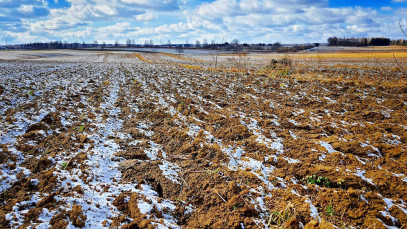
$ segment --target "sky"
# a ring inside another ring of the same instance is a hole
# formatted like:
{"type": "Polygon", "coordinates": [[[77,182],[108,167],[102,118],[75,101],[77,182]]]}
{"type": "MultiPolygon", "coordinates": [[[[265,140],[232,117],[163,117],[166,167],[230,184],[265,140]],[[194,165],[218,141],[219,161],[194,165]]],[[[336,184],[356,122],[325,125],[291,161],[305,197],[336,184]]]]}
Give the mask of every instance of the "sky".
{"type": "Polygon", "coordinates": [[[213,40],[218,43],[237,39],[241,43],[301,43],[326,42],[328,37],[334,36],[341,37],[376,37],[403,38],[399,23],[407,30],[407,0],[246,0],[214,0],[210,1],[192,0],[0,0],[0,45],[47,41],[85,42],[90,43],[94,41],[110,43],[118,42],[124,44],[127,39],[134,39],[135,43],[144,44],[146,40],[151,40],[156,44],[195,43],[198,39],[202,44],[205,38],[210,44],[213,40]]]}

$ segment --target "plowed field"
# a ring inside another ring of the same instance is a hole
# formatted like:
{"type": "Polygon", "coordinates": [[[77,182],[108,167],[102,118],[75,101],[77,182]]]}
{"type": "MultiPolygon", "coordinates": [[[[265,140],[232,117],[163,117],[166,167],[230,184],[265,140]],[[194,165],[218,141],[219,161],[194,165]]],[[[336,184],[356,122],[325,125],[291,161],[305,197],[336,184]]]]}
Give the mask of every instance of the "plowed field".
{"type": "Polygon", "coordinates": [[[407,225],[407,74],[389,57],[367,55],[358,57],[309,55],[283,56],[292,59],[292,63],[281,62],[282,56],[253,55],[243,56],[224,55],[219,57],[219,69],[214,69],[212,56],[200,56],[112,52],[53,52],[45,53],[1,51],[0,56],[0,228],[274,228],[400,228],[407,225]]]}

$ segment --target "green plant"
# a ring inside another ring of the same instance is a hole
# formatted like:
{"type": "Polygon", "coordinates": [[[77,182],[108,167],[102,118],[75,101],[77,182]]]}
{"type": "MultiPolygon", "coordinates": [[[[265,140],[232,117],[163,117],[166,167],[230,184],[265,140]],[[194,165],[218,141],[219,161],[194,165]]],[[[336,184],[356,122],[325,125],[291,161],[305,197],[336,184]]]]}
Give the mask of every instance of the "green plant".
{"type": "Polygon", "coordinates": [[[348,226],[347,224],[343,223],[342,224],[340,227],[342,229],[357,229],[353,226],[348,226]]]}
{"type": "Polygon", "coordinates": [[[218,169],[214,169],[216,170],[207,170],[205,171],[209,174],[213,174],[220,173],[220,170],[218,169]]]}
{"type": "Polygon", "coordinates": [[[85,126],[83,125],[79,127],[79,131],[83,132],[85,128],[85,126]]]}
{"type": "Polygon", "coordinates": [[[62,168],[65,170],[67,168],[68,164],[68,162],[63,162],[62,164],[62,168]]]}
{"type": "Polygon", "coordinates": [[[336,214],[336,213],[332,205],[332,203],[330,203],[326,208],[326,213],[327,215],[332,216],[336,214]]]}
{"type": "Polygon", "coordinates": [[[6,190],[5,190],[0,194],[4,197],[7,198],[9,195],[8,191],[6,190]]]}
{"type": "Polygon", "coordinates": [[[272,211],[270,214],[268,222],[268,227],[272,226],[270,225],[275,225],[278,227],[280,227],[286,222],[292,218],[296,216],[294,207],[292,203],[289,203],[285,209],[278,211],[272,211]]]}
{"type": "Polygon", "coordinates": [[[345,180],[341,179],[340,180],[336,182],[338,186],[340,186],[344,185],[344,181],[345,180]]]}
{"type": "Polygon", "coordinates": [[[28,93],[28,95],[33,96],[34,95],[34,91],[32,90],[31,89],[28,93]]]}
{"type": "Polygon", "coordinates": [[[307,176],[304,178],[303,179],[304,182],[308,184],[316,184],[322,186],[330,187],[331,183],[327,177],[324,177],[318,176],[314,174],[315,175],[307,176]]]}
{"type": "Polygon", "coordinates": [[[282,83],[280,83],[280,87],[283,88],[287,87],[286,86],[286,84],[282,83]]]}
{"type": "Polygon", "coordinates": [[[141,87],[142,85],[143,84],[136,79],[132,79],[133,84],[137,86],[137,87],[141,87]]]}

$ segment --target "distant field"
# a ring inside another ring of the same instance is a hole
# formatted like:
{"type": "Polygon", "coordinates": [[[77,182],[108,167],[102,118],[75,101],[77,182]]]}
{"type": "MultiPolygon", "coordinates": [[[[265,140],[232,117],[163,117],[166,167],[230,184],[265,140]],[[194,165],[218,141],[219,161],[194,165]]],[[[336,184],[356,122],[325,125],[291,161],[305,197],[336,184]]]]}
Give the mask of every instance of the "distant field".
{"type": "Polygon", "coordinates": [[[220,54],[215,66],[214,56],[184,54],[56,50],[52,51],[0,51],[0,224],[2,228],[48,227],[123,228],[299,228],[303,227],[338,228],[400,228],[407,225],[407,53],[394,47],[356,48],[327,47],[318,51],[289,54],[220,54]]]}
{"type": "Polygon", "coordinates": [[[371,59],[378,58],[389,58],[393,59],[393,53],[396,57],[401,58],[407,58],[407,52],[399,51],[395,52],[346,52],[324,53],[319,53],[295,54],[291,55],[294,57],[305,58],[331,59],[338,58],[338,59],[355,58],[359,59],[362,58],[366,59],[373,58],[371,59]]]}

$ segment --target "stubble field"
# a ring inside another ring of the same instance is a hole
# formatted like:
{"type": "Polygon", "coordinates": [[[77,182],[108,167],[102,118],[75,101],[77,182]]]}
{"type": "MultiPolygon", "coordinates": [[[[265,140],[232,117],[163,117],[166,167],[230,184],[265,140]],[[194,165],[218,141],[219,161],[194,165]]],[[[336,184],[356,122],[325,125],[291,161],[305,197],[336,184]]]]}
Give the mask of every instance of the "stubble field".
{"type": "MultiPolygon", "coordinates": [[[[179,55],[156,53],[61,51],[26,52],[22,51],[0,51],[0,227],[8,228],[275,228],[400,228],[407,225],[407,73],[395,63],[392,52],[365,52],[315,53],[276,55],[220,55],[217,70],[211,55],[179,55]]],[[[396,52],[400,65],[407,66],[406,53],[396,52]]]]}

